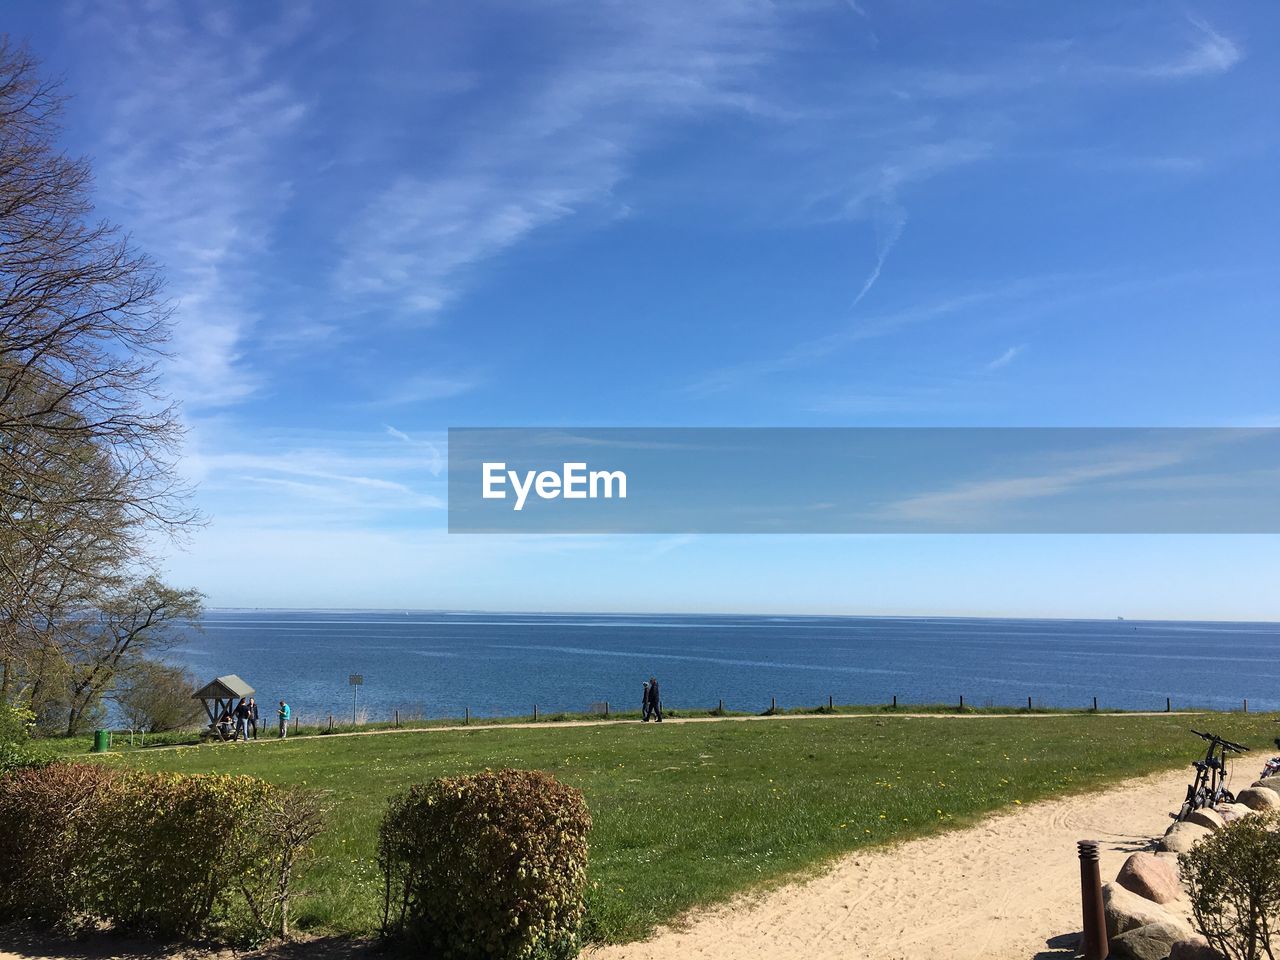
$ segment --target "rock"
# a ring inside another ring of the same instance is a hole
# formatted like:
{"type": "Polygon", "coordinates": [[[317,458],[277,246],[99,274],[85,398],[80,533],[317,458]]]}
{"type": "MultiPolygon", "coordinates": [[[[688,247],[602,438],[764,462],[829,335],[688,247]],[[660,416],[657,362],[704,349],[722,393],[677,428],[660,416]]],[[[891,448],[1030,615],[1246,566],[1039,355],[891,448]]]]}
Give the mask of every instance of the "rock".
{"type": "Polygon", "coordinates": [[[1162,922],[1142,926],[1122,933],[1110,940],[1110,957],[1120,960],[1165,960],[1170,957],[1173,945],[1187,939],[1186,929],[1177,922],[1162,922]]]}
{"type": "Polygon", "coordinates": [[[1179,878],[1177,862],[1174,858],[1147,852],[1139,852],[1131,855],[1120,869],[1115,882],[1129,891],[1158,904],[1165,904],[1182,898],[1183,892],[1179,878]]]}
{"type": "Polygon", "coordinates": [[[1256,812],[1243,804],[1237,803],[1219,805],[1218,811],[1227,823],[1229,823],[1256,812]]]}
{"type": "Polygon", "coordinates": [[[1175,823],[1157,845],[1157,850],[1178,853],[1189,852],[1194,844],[1201,839],[1209,835],[1213,832],[1205,827],[1185,822],[1175,823]]]}
{"type": "Polygon", "coordinates": [[[1237,802],[1255,811],[1262,812],[1280,809],[1280,793],[1265,787],[1251,787],[1240,791],[1236,798],[1237,802]]]}
{"type": "Polygon", "coordinates": [[[1213,949],[1203,937],[1198,935],[1194,937],[1177,941],[1170,948],[1169,960],[1222,960],[1221,956],[1213,949]]]}
{"type": "Polygon", "coordinates": [[[1280,792],[1280,776],[1271,776],[1273,777],[1264,778],[1254,782],[1251,787],[1265,787],[1280,792]]]}
{"type": "Polygon", "coordinates": [[[1187,817],[1184,822],[1195,824],[1214,830],[1219,829],[1225,825],[1225,821],[1221,814],[1214,810],[1206,807],[1192,811],[1187,817]]]}
{"type": "Polygon", "coordinates": [[[1103,884],[1104,911],[1108,938],[1113,940],[1123,933],[1143,927],[1168,924],[1177,934],[1170,937],[1166,946],[1177,940],[1193,936],[1194,932],[1187,923],[1164,907],[1124,888],[1116,882],[1103,884]]]}

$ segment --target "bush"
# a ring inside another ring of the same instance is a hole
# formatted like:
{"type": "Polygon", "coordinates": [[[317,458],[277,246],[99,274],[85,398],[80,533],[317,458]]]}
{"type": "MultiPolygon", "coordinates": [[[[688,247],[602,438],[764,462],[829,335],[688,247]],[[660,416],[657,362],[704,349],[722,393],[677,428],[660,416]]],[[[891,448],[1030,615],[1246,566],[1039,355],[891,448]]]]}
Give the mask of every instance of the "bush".
{"type": "Polygon", "coordinates": [[[379,860],[385,882],[383,929],[386,935],[404,938],[441,959],[556,960],[577,955],[583,918],[590,816],[581,793],[538,771],[502,770],[417,784],[391,800],[380,829],[379,860]]]}
{"type": "Polygon", "coordinates": [[[160,938],[259,939],[272,932],[287,933],[287,913],[292,876],[321,824],[319,805],[313,796],[285,791],[252,777],[125,774],[103,766],[59,763],[46,768],[21,771],[0,778],[0,911],[5,918],[66,927],[81,921],[107,921],[122,930],[160,938]]]}
{"type": "Polygon", "coordinates": [[[0,704],[0,775],[21,768],[44,766],[52,762],[52,755],[31,741],[31,736],[35,723],[35,715],[27,709],[0,704]]]}
{"type": "Polygon", "coordinates": [[[11,772],[0,777],[0,920],[29,922],[45,926],[68,926],[90,913],[94,884],[90,865],[95,861],[94,840],[98,819],[118,785],[118,773],[103,766],[57,764],[11,772]]]}
{"type": "Polygon", "coordinates": [[[189,729],[200,725],[205,714],[201,703],[192,698],[198,685],[192,673],[182,668],[152,660],[143,660],[126,671],[117,684],[113,697],[129,727],[152,733],[189,729]]]}
{"type": "Polygon", "coordinates": [[[1182,877],[1189,890],[1196,927],[1227,960],[1256,960],[1263,956],[1274,958],[1273,936],[1280,935],[1280,832],[1280,819],[1270,816],[1246,816],[1204,838],[1188,853],[1179,856],[1182,877]]]}

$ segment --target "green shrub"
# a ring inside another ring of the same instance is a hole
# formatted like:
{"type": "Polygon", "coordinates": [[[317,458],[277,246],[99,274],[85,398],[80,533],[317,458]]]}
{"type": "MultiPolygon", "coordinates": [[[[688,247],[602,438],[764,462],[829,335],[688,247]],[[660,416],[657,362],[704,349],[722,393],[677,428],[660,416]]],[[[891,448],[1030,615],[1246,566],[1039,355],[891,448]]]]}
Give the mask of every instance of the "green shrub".
{"type": "Polygon", "coordinates": [[[538,771],[502,770],[417,784],[391,801],[380,830],[379,859],[385,882],[383,933],[403,939],[444,960],[525,960],[575,957],[583,918],[590,816],[581,793],[538,771]]]}
{"type": "Polygon", "coordinates": [[[271,933],[286,934],[291,880],[321,825],[322,811],[314,795],[287,791],[252,777],[126,774],[101,765],[59,763],[40,769],[22,770],[0,777],[0,918],[67,927],[79,921],[105,921],[124,931],[160,938],[212,938],[237,941],[260,939],[271,933]]]}
{"type": "Polygon", "coordinates": [[[0,776],[12,770],[48,765],[53,759],[52,754],[31,741],[31,735],[35,725],[35,715],[29,709],[0,704],[0,776]]]}
{"type": "Polygon", "coordinates": [[[91,915],[94,885],[94,839],[99,818],[119,784],[119,774],[107,767],[59,763],[41,768],[15,770],[0,777],[0,919],[66,927],[91,915]]]}
{"type": "Polygon", "coordinates": [[[1280,818],[1268,815],[1244,817],[1202,839],[1190,852],[1179,856],[1181,874],[1190,894],[1196,926],[1214,948],[1229,960],[1256,960],[1263,956],[1271,958],[1280,938],[1280,832],[1280,818]]]}

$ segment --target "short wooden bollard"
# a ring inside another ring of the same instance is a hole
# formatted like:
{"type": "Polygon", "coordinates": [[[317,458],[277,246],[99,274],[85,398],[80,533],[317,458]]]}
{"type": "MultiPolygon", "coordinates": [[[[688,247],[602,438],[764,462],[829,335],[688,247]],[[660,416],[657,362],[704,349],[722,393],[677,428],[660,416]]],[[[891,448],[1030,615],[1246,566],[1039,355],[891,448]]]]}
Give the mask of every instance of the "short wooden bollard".
{"type": "Polygon", "coordinates": [[[1248,713],[1248,701],[1246,697],[1243,701],[1243,712],[1248,713]]]}
{"type": "Polygon", "coordinates": [[[833,710],[833,696],[829,694],[828,701],[828,711],[833,710]]]}
{"type": "Polygon", "coordinates": [[[963,695],[960,695],[959,702],[959,710],[962,711],[964,710],[964,699],[963,695]]]}
{"type": "Polygon", "coordinates": [[[1167,697],[1166,700],[1166,712],[1171,712],[1171,698],[1167,697]]]}
{"type": "Polygon", "coordinates": [[[1097,842],[1081,840],[1077,844],[1080,863],[1083,930],[1083,960],[1105,960],[1109,953],[1100,876],[1098,846],[1097,842]]]}
{"type": "Polygon", "coordinates": [[[396,709],[394,717],[394,724],[395,728],[399,729],[398,709],[396,709]]]}
{"type": "Polygon", "coordinates": [[[1027,707],[1028,711],[1032,710],[1032,697],[1028,695],[1027,702],[1027,707]]]}
{"type": "Polygon", "coordinates": [[[610,711],[609,702],[605,700],[604,705],[604,715],[607,720],[610,715],[610,711]]]}
{"type": "Polygon", "coordinates": [[[1096,695],[1093,698],[1093,703],[1092,710],[1097,713],[1098,707],[1098,701],[1096,695]]]}
{"type": "Polygon", "coordinates": [[[469,707],[464,707],[464,724],[469,724],[470,716],[469,707]]]}
{"type": "Polygon", "coordinates": [[[538,722],[538,708],[536,702],[533,706],[533,713],[532,717],[534,722],[538,722]]]}
{"type": "Polygon", "coordinates": [[[898,699],[896,693],[892,699],[892,705],[893,709],[896,709],[898,705],[898,699]]]}
{"type": "Polygon", "coordinates": [[[718,706],[718,712],[722,714],[724,713],[724,702],[722,698],[720,698],[718,706]]]}
{"type": "Polygon", "coordinates": [[[769,713],[778,713],[778,697],[769,697],[769,713]]]}
{"type": "Polygon", "coordinates": [[[333,726],[333,717],[330,713],[328,720],[328,728],[331,733],[333,726]]]}

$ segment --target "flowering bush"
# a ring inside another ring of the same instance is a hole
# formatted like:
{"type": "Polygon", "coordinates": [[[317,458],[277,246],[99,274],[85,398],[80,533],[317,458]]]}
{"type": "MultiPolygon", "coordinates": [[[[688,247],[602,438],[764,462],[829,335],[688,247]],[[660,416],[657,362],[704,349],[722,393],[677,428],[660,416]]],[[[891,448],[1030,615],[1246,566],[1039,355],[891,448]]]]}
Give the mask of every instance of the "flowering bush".
{"type": "Polygon", "coordinates": [[[380,831],[379,860],[385,882],[383,933],[402,938],[445,960],[525,960],[575,957],[579,948],[579,932],[583,919],[590,815],[580,792],[538,771],[502,770],[417,784],[391,801],[380,831]]]}

